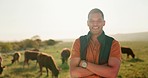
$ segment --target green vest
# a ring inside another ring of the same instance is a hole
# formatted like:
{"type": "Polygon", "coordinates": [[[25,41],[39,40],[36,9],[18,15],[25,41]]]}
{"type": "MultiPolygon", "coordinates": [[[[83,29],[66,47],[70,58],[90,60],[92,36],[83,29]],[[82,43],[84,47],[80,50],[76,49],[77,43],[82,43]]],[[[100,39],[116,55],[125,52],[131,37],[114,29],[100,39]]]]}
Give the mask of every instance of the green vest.
{"type": "MultiPolygon", "coordinates": [[[[112,42],[114,39],[113,38],[106,35],[105,36],[104,30],[101,35],[97,37],[97,38],[101,45],[100,49],[100,53],[98,63],[99,64],[101,65],[102,64],[108,63],[109,56],[111,47],[112,46],[112,42]]],[[[87,51],[87,46],[89,43],[91,37],[91,33],[89,32],[88,34],[80,37],[80,56],[81,60],[86,60],[86,56],[87,52],[86,49],[87,51]]]]}

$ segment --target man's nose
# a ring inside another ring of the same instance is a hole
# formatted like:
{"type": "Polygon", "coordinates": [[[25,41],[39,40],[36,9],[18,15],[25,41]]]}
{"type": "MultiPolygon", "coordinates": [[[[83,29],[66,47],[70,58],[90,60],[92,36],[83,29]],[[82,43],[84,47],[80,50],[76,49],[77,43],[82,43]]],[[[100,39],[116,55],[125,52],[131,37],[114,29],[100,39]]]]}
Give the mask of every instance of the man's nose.
{"type": "Polygon", "coordinates": [[[94,23],[94,26],[97,26],[99,24],[96,20],[94,23]]]}

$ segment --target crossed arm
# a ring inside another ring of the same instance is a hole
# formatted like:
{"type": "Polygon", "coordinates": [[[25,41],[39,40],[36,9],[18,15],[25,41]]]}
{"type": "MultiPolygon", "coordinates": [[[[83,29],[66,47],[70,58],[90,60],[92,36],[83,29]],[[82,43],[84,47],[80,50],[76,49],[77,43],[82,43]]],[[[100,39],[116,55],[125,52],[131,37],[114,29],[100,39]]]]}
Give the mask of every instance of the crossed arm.
{"type": "Polygon", "coordinates": [[[98,75],[98,77],[101,76],[101,77],[114,78],[117,76],[121,62],[118,58],[114,57],[110,57],[108,61],[108,66],[107,64],[101,65],[95,64],[88,62],[86,63],[88,64],[86,68],[82,68],[81,66],[81,62],[80,58],[71,58],[70,63],[70,70],[71,78],[84,77],[92,75],[98,75]]]}

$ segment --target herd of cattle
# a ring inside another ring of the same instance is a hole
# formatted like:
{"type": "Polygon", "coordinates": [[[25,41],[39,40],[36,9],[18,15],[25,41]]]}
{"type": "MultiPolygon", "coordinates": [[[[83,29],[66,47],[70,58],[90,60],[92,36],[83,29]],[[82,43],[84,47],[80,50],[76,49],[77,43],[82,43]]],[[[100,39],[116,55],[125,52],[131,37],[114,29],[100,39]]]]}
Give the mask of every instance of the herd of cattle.
{"type": "MultiPolygon", "coordinates": [[[[29,60],[36,60],[36,66],[38,62],[40,70],[40,75],[42,75],[42,68],[45,67],[46,69],[47,75],[48,77],[48,69],[52,72],[52,76],[57,78],[59,73],[59,69],[58,69],[56,64],[52,56],[46,53],[41,52],[38,50],[26,50],[24,53],[24,60],[23,69],[26,64],[29,66],[29,60]]],[[[61,57],[62,63],[63,65],[66,61],[67,63],[67,61],[70,56],[70,49],[66,48],[64,48],[61,53],[61,57]]],[[[21,57],[21,56],[20,52],[15,52],[13,55],[13,59],[11,60],[12,62],[12,64],[16,62],[16,61],[20,62],[19,61],[21,57]]],[[[2,72],[5,67],[6,66],[2,66],[1,63],[2,65],[2,57],[0,57],[0,70],[0,74],[2,74],[2,72]]]]}
{"type": "MultiPolygon", "coordinates": [[[[52,56],[46,53],[40,52],[39,50],[36,49],[32,50],[26,50],[24,53],[24,63],[23,68],[27,63],[28,67],[29,65],[28,61],[31,60],[36,60],[36,66],[38,62],[40,70],[40,75],[42,75],[42,68],[45,67],[46,69],[47,75],[48,77],[48,68],[52,73],[52,77],[58,78],[59,70],[57,67],[57,66],[52,56]]],[[[70,49],[66,48],[64,48],[61,53],[61,57],[62,63],[63,64],[68,61],[69,56],[70,58],[70,53],[71,53],[70,49]]],[[[121,47],[121,49],[122,53],[126,53],[127,54],[127,58],[129,58],[129,55],[131,55],[133,59],[135,56],[135,55],[132,50],[131,48],[125,47],[121,47]]],[[[19,63],[19,60],[21,56],[20,52],[15,52],[13,55],[12,64],[16,62],[17,60],[19,63]]],[[[0,57],[0,74],[2,74],[2,72],[5,67],[6,66],[2,66],[2,57],[0,57]]]]}

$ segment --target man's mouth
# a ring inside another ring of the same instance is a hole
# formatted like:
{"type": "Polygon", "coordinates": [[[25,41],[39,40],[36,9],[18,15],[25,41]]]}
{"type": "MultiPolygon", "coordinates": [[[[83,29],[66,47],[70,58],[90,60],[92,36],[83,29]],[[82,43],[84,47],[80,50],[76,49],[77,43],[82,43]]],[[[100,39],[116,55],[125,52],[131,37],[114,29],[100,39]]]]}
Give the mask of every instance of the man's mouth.
{"type": "Polygon", "coordinates": [[[99,29],[99,27],[92,27],[92,29],[99,29]]]}

